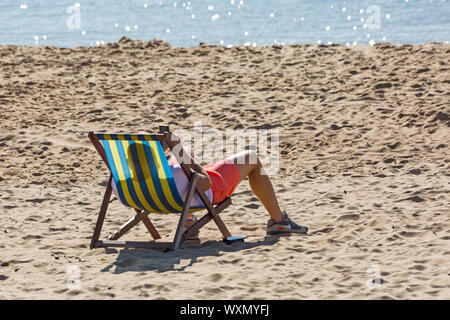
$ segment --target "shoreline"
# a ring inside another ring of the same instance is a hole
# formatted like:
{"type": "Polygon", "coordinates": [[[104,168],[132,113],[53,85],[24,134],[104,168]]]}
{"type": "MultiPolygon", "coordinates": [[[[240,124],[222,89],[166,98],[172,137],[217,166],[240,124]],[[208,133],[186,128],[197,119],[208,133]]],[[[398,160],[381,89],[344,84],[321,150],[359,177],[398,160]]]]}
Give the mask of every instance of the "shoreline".
{"type": "Polygon", "coordinates": [[[7,44],[0,44],[0,47],[15,47],[38,48],[48,48],[71,49],[96,48],[97,47],[110,47],[125,42],[142,43],[146,43],[149,45],[157,43],[177,49],[188,49],[200,47],[212,47],[230,49],[237,47],[242,48],[259,48],[282,47],[300,47],[304,46],[331,47],[338,47],[342,46],[350,48],[355,47],[374,47],[387,45],[400,46],[415,46],[438,45],[449,45],[448,41],[442,42],[427,41],[422,43],[402,43],[380,42],[373,44],[363,44],[349,45],[337,43],[328,44],[306,43],[284,44],[279,44],[257,45],[257,46],[241,44],[235,45],[228,45],[212,44],[200,42],[195,46],[176,46],[167,41],[155,38],[151,40],[136,39],[123,36],[116,42],[108,42],[103,44],[90,46],[79,46],[67,47],[48,45],[33,45],[29,46],[25,45],[7,44]]]}

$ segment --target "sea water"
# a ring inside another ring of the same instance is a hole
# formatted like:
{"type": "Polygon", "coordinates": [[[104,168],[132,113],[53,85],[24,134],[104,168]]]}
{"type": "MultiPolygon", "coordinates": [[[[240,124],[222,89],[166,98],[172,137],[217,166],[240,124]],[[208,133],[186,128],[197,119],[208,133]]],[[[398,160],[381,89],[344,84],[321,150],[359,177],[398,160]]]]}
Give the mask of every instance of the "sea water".
{"type": "Polygon", "coordinates": [[[124,36],[134,39],[149,40],[156,38],[169,42],[173,45],[187,47],[205,43],[224,46],[243,45],[253,46],[260,45],[287,44],[373,44],[383,42],[410,44],[430,42],[448,42],[450,38],[450,0],[376,0],[370,1],[284,0],[107,0],[0,0],[0,44],[9,44],[35,46],[47,45],[68,47],[85,46],[94,46],[117,41],[124,36]]]}

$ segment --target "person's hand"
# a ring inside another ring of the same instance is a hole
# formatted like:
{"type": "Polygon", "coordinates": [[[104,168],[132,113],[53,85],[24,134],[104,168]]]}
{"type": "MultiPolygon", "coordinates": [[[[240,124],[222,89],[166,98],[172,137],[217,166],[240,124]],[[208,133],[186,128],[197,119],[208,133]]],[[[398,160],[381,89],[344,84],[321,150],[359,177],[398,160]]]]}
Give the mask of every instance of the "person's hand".
{"type": "Polygon", "coordinates": [[[166,140],[166,142],[169,148],[173,150],[176,145],[181,142],[181,139],[172,132],[167,132],[163,134],[166,140]]]}

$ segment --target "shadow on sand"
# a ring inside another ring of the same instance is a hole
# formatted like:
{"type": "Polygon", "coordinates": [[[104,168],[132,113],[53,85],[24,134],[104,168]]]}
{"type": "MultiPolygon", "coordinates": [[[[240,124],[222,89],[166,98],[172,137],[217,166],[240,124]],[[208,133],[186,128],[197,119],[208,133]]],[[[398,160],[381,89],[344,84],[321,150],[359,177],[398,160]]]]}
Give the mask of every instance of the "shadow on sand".
{"type": "Polygon", "coordinates": [[[183,248],[173,251],[164,252],[160,250],[144,249],[123,249],[119,251],[115,249],[109,249],[105,252],[109,254],[118,252],[117,260],[100,271],[104,272],[108,272],[115,267],[113,273],[118,274],[126,272],[135,272],[156,271],[160,272],[173,271],[182,271],[196,263],[199,258],[211,256],[221,256],[221,252],[235,252],[262,246],[272,246],[278,242],[279,238],[274,236],[267,236],[262,240],[249,242],[247,238],[245,242],[239,242],[229,245],[221,241],[213,240],[206,241],[201,244],[185,244],[183,248]]]}

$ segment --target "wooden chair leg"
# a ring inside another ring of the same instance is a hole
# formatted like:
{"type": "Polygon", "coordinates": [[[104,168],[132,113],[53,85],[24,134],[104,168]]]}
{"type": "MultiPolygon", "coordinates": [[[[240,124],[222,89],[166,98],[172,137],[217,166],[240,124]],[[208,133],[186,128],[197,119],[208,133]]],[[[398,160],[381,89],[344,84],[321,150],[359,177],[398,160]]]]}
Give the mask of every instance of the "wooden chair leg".
{"type": "Polygon", "coordinates": [[[154,240],[161,239],[161,237],[156,229],[150,220],[147,215],[144,211],[140,211],[136,209],[136,210],[140,216],[141,220],[144,224],[149,232],[152,236],[154,240]]]}
{"type": "Polygon", "coordinates": [[[117,240],[135,226],[141,221],[143,222],[149,232],[155,240],[160,239],[161,237],[156,229],[150,220],[147,216],[147,214],[141,210],[135,209],[136,213],[136,215],[135,216],[131,218],[119,228],[119,230],[110,237],[109,236],[109,240],[117,240]]]}
{"type": "Polygon", "coordinates": [[[227,238],[231,236],[231,234],[225,225],[222,220],[218,215],[215,209],[209,200],[204,192],[197,186],[197,192],[200,196],[206,207],[211,217],[214,221],[221,232],[224,238],[227,238]]]}
{"type": "Polygon", "coordinates": [[[131,218],[119,228],[119,230],[109,237],[109,240],[116,240],[120,238],[120,237],[124,235],[131,229],[135,226],[141,221],[141,217],[139,213],[138,213],[133,217],[131,218]]]}
{"type": "Polygon", "coordinates": [[[99,238],[104,221],[111,196],[112,192],[111,182],[112,180],[112,174],[111,174],[108,181],[101,207],[95,227],[93,235],[91,241],[90,245],[90,249],[96,248],[96,244],[99,238]]]}
{"type": "Polygon", "coordinates": [[[186,219],[187,215],[189,211],[191,200],[195,192],[197,183],[198,175],[197,173],[193,173],[189,182],[187,195],[186,196],[184,203],[183,209],[181,214],[176,232],[173,243],[172,250],[177,250],[180,244],[184,231],[186,219]]]}
{"type": "Polygon", "coordinates": [[[231,234],[225,225],[223,221],[215,211],[213,212],[209,212],[212,216],[212,218],[221,232],[223,236],[224,239],[231,237],[231,234]]]}
{"type": "MultiPolygon", "coordinates": [[[[191,235],[196,234],[199,230],[201,228],[209,222],[212,218],[211,214],[209,212],[206,214],[195,223],[190,226],[184,233],[183,236],[182,241],[184,241],[190,237],[191,235]]],[[[225,209],[231,204],[231,198],[227,198],[219,204],[218,203],[214,209],[217,215],[225,209]]]]}

